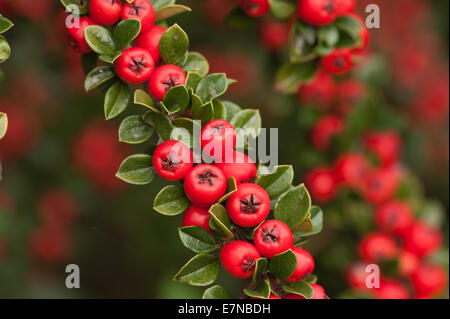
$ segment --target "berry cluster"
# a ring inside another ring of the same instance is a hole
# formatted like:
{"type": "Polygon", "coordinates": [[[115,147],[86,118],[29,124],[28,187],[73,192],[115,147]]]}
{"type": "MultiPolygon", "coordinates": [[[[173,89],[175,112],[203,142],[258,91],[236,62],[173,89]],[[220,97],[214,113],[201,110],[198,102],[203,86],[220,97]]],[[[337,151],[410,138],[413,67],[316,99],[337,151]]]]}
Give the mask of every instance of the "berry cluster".
{"type": "Polygon", "coordinates": [[[421,220],[417,220],[409,204],[400,200],[391,200],[377,207],[374,218],[378,230],[365,236],[359,241],[358,249],[362,262],[357,262],[350,266],[347,272],[348,282],[351,288],[368,294],[378,299],[432,298],[440,294],[444,289],[448,280],[446,270],[440,265],[428,259],[431,255],[441,248],[443,236],[439,229],[421,220]],[[395,273],[381,274],[379,289],[367,289],[366,282],[367,273],[365,269],[366,265],[375,263],[381,265],[386,264],[394,260],[398,260],[398,265],[395,273]]]}
{"type": "MultiPolygon", "coordinates": [[[[164,187],[156,196],[153,209],[159,213],[171,216],[183,214],[182,225],[178,232],[182,243],[197,254],[174,277],[175,281],[198,286],[210,286],[216,279],[220,260],[229,273],[240,278],[253,278],[243,295],[254,298],[326,298],[324,289],[316,284],[317,277],[313,276],[314,262],[310,254],[301,247],[306,237],[320,232],[323,213],[317,206],[311,206],[310,196],[304,185],[293,186],[293,166],[277,166],[271,171],[262,164],[258,169],[253,160],[244,152],[249,146],[249,139],[256,139],[261,126],[261,119],[258,110],[243,109],[231,102],[219,99],[235,81],[226,77],[224,73],[209,73],[209,63],[200,53],[188,51],[189,40],[186,34],[178,25],[168,26],[165,19],[190,9],[182,5],[153,3],[147,0],[121,1],[92,0],[88,8],[83,8],[81,17],[68,16],[68,32],[72,47],[83,55],[84,60],[95,58],[85,80],[85,89],[106,88],[105,103],[105,115],[107,119],[115,118],[127,108],[134,89],[134,103],[146,108],[144,115],[133,115],[124,119],[119,128],[119,141],[130,144],[155,143],[151,148],[153,154],[133,154],[122,162],[116,175],[120,180],[137,185],[149,184],[157,176],[177,184],[164,187]],[[243,136],[237,131],[243,128],[254,129],[255,135],[244,137],[242,146],[238,141],[243,136]],[[208,253],[220,248],[220,257],[208,253]],[[181,128],[190,135],[177,134],[181,128]],[[200,137],[195,135],[196,128],[200,128],[200,137]],[[157,139],[152,139],[153,133],[157,133],[157,139]]],[[[103,136],[97,133],[80,139],[77,161],[93,172],[91,157],[95,154],[98,166],[106,166],[97,160],[112,154],[103,148],[93,147],[92,136],[103,136]]],[[[221,286],[212,286],[205,291],[204,298],[225,298],[225,292],[221,286]]],[[[105,140],[102,145],[111,144],[105,140]]]]}

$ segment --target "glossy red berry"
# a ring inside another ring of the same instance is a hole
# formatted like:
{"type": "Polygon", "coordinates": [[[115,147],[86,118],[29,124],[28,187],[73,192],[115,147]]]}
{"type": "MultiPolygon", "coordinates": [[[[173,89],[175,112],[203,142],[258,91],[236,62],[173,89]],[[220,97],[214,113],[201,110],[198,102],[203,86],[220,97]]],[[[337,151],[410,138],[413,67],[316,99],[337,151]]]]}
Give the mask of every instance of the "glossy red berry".
{"type": "Polygon", "coordinates": [[[192,168],[193,164],[193,156],[189,148],[184,144],[178,141],[171,140],[161,143],[156,149],[153,155],[152,162],[153,160],[153,166],[157,174],[166,180],[175,181],[182,180],[192,168]]]}
{"type": "Polygon", "coordinates": [[[416,293],[415,297],[420,299],[427,298],[431,298],[436,297],[445,289],[448,278],[447,272],[441,266],[429,263],[421,263],[415,273],[411,276],[411,280],[416,293]]]}
{"type": "Polygon", "coordinates": [[[226,271],[232,275],[239,278],[247,278],[253,275],[255,268],[257,260],[261,257],[255,246],[247,242],[241,241],[233,241],[226,244],[222,249],[220,253],[220,259],[226,271]]]}
{"type": "Polygon", "coordinates": [[[103,25],[105,26],[114,24],[120,19],[122,10],[122,6],[119,0],[91,0],[89,6],[89,15],[94,22],[99,25],[103,25]]]}
{"type": "Polygon", "coordinates": [[[204,164],[200,164],[191,169],[187,175],[184,182],[184,189],[187,196],[193,204],[203,207],[208,207],[216,203],[226,192],[227,185],[225,177],[220,169],[212,165],[204,164]]]}
{"type": "Polygon", "coordinates": [[[136,38],[135,43],[136,46],[143,48],[149,51],[155,63],[157,63],[160,59],[159,43],[162,35],[167,30],[160,26],[155,25],[148,31],[144,33],[140,33],[140,35],[136,38]]]}
{"type": "Polygon", "coordinates": [[[420,257],[426,256],[431,254],[440,248],[442,244],[443,238],[442,234],[440,230],[434,227],[428,225],[424,222],[420,221],[415,223],[405,231],[403,238],[404,240],[404,249],[420,257]]]}
{"type": "Polygon", "coordinates": [[[338,135],[343,132],[344,126],[343,121],[338,117],[333,115],[329,115],[322,118],[313,126],[311,134],[313,144],[318,150],[323,151],[327,150],[330,146],[332,138],[338,135]]]}
{"type": "Polygon", "coordinates": [[[374,169],[368,172],[365,177],[362,189],[362,195],[364,199],[368,202],[372,204],[379,205],[391,199],[394,195],[397,189],[399,181],[398,173],[394,169],[390,168],[384,169],[374,169]]]}
{"type": "Polygon", "coordinates": [[[232,153],[236,145],[236,133],[234,127],[228,122],[225,120],[219,119],[210,122],[204,126],[201,132],[201,147],[203,151],[203,154],[214,159],[216,163],[222,163],[226,161],[227,155],[229,160],[232,153]]]}
{"type": "Polygon", "coordinates": [[[210,226],[209,228],[210,215],[207,209],[206,209],[192,205],[190,205],[186,211],[184,213],[182,220],[182,225],[183,227],[192,226],[199,226],[201,227],[210,233],[211,233],[210,226]]]}
{"type": "Polygon", "coordinates": [[[396,258],[399,252],[399,248],[393,237],[385,233],[380,232],[376,232],[368,235],[361,240],[358,247],[359,253],[362,259],[368,263],[389,260],[396,258]]]}
{"type": "Polygon", "coordinates": [[[352,54],[351,50],[347,49],[335,48],[329,55],[322,58],[322,65],[324,69],[333,74],[339,75],[343,74],[347,72],[351,69],[353,65],[352,58],[352,54]]]}
{"type": "Polygon", "coordinates": [[[348,187],[355,188],[360,188],[364,180],[366,174],[370,168],[370,164],[368,160],[362,155],[357,153],[346,153],[339,157],[335,165],[335,170],[336,176],[339,182],[348,187]]]}
{"type": "Polygon", "coordinates": [[[288,43],[290,31],[290,27],[288,23],[270,20],[269,20],[264,22],[260,26],[260,40],[263,46],[267,49],[271,51],[277,51],[281,49],[288,43]]]}
{"type": "Polygon", "coordinates": [[[333,170],[326,167],[319,167],[310,171],[305,177],[305,183],[310,193],[314,200],[320,203],[324,203],[328,202],[335,197],[337,190],[337,183],[335,175],[333,170]]]}
{"type": "Polygon", "coordinates": [[[326,25],[332,23],[336,18],[338,13],[336,4],[335,0],[299,0],[298,9],[298,15],[301,20],[312,25],[319,26],[326,25]]]}
{"type": "Polygon", "coordinates": [[[408,204],[404,202],[398,200],[394,200],[386,203],[378,207],[375,214],[375,220],[379,228],[385,231],[394,233],[395,234],[403,234],[412,225],[414,220],[414,216],[412,211],[408,204]]]}
{"type": "Polygon", "coordinates": [[[296,267],[294,271],[285,281],[292,282],[297,282],[301,280],[312,273],[315,265],[314,260],[310,253],[304,249],[299,247],[291,247],[292,250],[296,256],[297,260],[296,267]]]}
{"type": "Polygon", "coordinates": [[[364,290],[368,289],[366,283],[366,281],[370,272],[366,272],[366,268],[368,264],[363,262],[356,262],[352,264],[351,264],[346,271],[346,277],[348,285],[353,289],[358,290],[364,290]]]}
{"type": "Polygon", "coordinates": [[[254,18],[261,17],[265,15],[269,12],[270,7],[269,6],[269,0],[239,0],[239,4],[241,8],[245,13],[247,15],[254,18]]]}
{"type": "Polygon", "coordinates": [[[257,173],[257,169],[255,164],[252,159],[245,154],[241,152],[237,151],[233,151],[232,161],[230,163],[225,157],[225,161],[223,163],[219,163],[213,164],[221,169],[225,176],[227,180],[231,177],[235,178],[238,185],[242,183],[247,183],[252,181],[256,177],[257,173]]]}
{"type": "Polygon", "coordinates": [[[116,59],[115,64],[115,69],[116,73],[124,82],[133,84],[137,84],[142,83],[150,79],[150,77],[154,71],[155,65],[153,59],[148,51],[142,48],[134,47],[135,48],[130,48],[123,51],[121,56],[116,59]]]}
{"type": "Polygon", "coordinates": [[[155,21],[155,11],[150,1],[146,0],[135,0],[131,3],[125,3],[122,10],[121,16],[122,20],[129,19],[138,19],[141,23],[141,32],[147,32],[153,25],[155,21]]]}
{"type": "Polygon", "coordinates": [[[281,221],[277,220],[268,220],[263,223],[256,231],[254,237],[254,243],[259,252],[265,257],[270,258],[274,256],[284,252],[293,246],[294,240],[292,232],[288,226],[281,221]]]}
{"type": "Polygon", "coordinates": [[[184,85],[186,81],[186,76],[184,72],[179,66],[167,64],[159,67],[153,73],[150,79],[149,84],[149,90],[152,96],[156,99],[162,101],[167,91],[175,86],[184,85]]]}
{"type": "Polygon", "coordinates": [[[266,219],[270,211],[270,199],[266,191],[260,186],[255,184],[245,183],[239,185],[237,191],[230,196],[227,201],[227,211],[232,221],[236,224],[243,227],[251,227],[256,226],[266,219]]]}
{"type": "Polygon", "coordinates": [[[354,11],[356,7],[356,0],[335,0],[335,2],[337,13],[338,16],[354,12],[354,11]]]}
{"type": "Polygon", "coordinates": [[[78,52],[81,53],[87,53],[92,51],[92,50],[87,43],[85,37],[85,29],[89,26],[96,25],[89,17],[80,17],[79,22],[79,26],[67,27],[67,31],[69,35],[70,41],[70,46],[78,52]]]}
{"type": "Polygon", "coordinates": [[[310,83],[307,83],[301,86],[298,93],[298,98],[299,102],[305,105],[311,105],[319,108],[326,109],[332,106],[336,99],[337,93],[337,86],[332,76],[322,70],[318,72],[318,73],[310,83]]]}
{"type": "Polygon", "coordinates": [[[409,293],[405,286],[400,282],[396,280],[386,279],[381,279],[380,282],[380,287],[374,289],[375,299],[409,299],[410,297],[409,293]]]}
{"type": "Polygon", "coordinates": [[[403,276],[409,276],[416,272],[418,268],[420,263],[420,259],[414,254],[407,251],[402,251],[399,257],[399,273],[403,276]]]}
{"type": "Polygon", "coordinates": [[[366,135],[364,139],[364,143],[367,149],[375,155],[383,166],[387,166],[392,164],[398,161],[401,145],[401,139],[397,132],[391,131],[386,131],[384,132],[373,132],[366,135]]]}

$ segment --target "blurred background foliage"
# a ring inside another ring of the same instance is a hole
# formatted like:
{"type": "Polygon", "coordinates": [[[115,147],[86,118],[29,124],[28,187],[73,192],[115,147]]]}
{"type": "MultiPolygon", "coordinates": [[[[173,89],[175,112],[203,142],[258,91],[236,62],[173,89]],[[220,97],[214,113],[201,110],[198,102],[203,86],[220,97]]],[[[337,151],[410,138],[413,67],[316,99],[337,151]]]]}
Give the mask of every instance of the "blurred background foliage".
{"type": "MultiPolygon", "coordinates": [[[[177,228],[181,223],[181,215],[168,219],[151,210],[155,192],[162,187],[162,180],[145,187],[125,186],[113,176],[122,159],[133,151],[117,142],[118,119],[105,124],[103,118],[102,97],[96,93],[84,94],[83,89],[83,74],[78,56],[70,51],[64,31],[64,13],[58,1],[49,0],[23,1],[0,0],[0,12],[15,22],[15,27],[7,33],[13,54],[1,67],[6,77],[0,81],[0,111],[9,113],[10,129],[5,140],[0,142],[0,152],[3,163],[3,179],[0,185],[0,298],[49,297],[152,298],[199,298],[203,290],[172,282],[171,278],[191,255],[179,241],[177,228]],[[65,289],[65,266],[70,263],[78,264],[81,269],[81,289],[65,289]],[[69,217],[60,220],[51,214],[56,212],[66,211],[69,217]],[[61,193],[52,197],[51,192],[61,193]],[[56,241],[64,244],[52,245],[56,241]]],[[[364,65],[356,71],[356,76],[367,84],[368,93],[349,118],[358,129],[380,124],[400,131],[405,143],[403,159],[422,182],[424,194],[440,203],[445,216],[445,246],[448,247],[449,174],[448,157],[448,89],[446,111],[438,126],[435,121],[422,126],[412,106],[420,99],[418,90],[425,84],[438,85],[442,78],[427,78],[418,87],[404,85],[395,72],[398,61],[411,59],[413,64],[424,68],[439,67],[448,83],[448,0],[422,1],[430,4],[426,19],[416,24],[408,22],[410,11],[388,6],[386,0],[360,1],[380,4],[382,20],[381,29],[371,31],[374,41],[374,53],[364,65]],[[396,39],[394,44],[382,42],[395,27],[383,18],[399,12],[405,13],[404,21],[419,40],[415,43],[396,39]]],[[[230,88],[227,98],[245,107],[261,109],[264,127],[279,127],[279,162],[295,165],[297,182],[312,166],[328,162],[333,155],[316,152],[311,145],[308,131],[321,112],[314,108],[300,107],[295,96],[281,96],[272,91],[273,76],[285,57],[279,53],[270,52],[261,45],[257,23],[247,30],[233,31],[222,24],[225,14],[237,3],[233,0],[188,0],[179,2],[194,8],[192,13],[180,15],[175,19],[189,34],[192,49],[203,53],[211,63],[211,72],[224,72],[239,82],[230,88]]],[[[336,220],[342,222],[342,212],[350,213],[352,208],[329,204],[325,209],[325,229],[306,246],[317,259],[318,268],[316,272],[330,297],[337,297],[347,289],[341,269],[346,262],[353,259],[353,247],[358,235],[351,232],[345,238],[335,238],[336,220]]],[[[232,296],[238,296],[243,284],[221,270],[221,283],[232,296]]],[[[364,220],[364,209],[354,208],[357,212],[356,221],[364,220]]],[[[336,143],[332,152],[338,153],[345,144],[336,143]]],[[[406,79],[415,79],[412,72],[406,79]]]]}

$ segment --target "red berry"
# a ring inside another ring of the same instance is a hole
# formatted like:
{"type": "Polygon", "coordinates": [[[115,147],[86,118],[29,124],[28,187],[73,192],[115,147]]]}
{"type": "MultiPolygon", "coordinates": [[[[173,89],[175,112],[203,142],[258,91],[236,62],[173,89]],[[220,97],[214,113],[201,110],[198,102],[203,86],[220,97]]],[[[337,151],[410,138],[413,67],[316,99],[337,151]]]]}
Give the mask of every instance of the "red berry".
{"type": "Polygon", "coordinates": [[[228,159],[228,161],[232,160],[230,157],[236,145],[236,133],[234,127],[228,122],[222,119],[218,119],[210,122],[203,127],[201,134],[201,147],[203,151],[203,154],[214,159],[218,163],[222,163],[228,159]]]}
{"type": "Polygon", "coordinates": [[[329,55],[322,58],[322,64],[325,70],[333,74],[337,74],[338,75],[343,74],[347,72],[351,69],[353,65],[352,58],[352,54],[351,50],[347,49],[335,48],[329,55]]]}
{"type": "Polygon", "coordinates": [[[316,123],[312,129],[312,141],[314,145],[318,150],[323,151],[327,150],[330,146],[332,138],[338,135],[343,132],[344,126],[342,120],[338,117],[333,115],[329,115],[322,118],[316,123]]]}
{"type": "Polygon", "coordinates": [[[153,166],[157,174],[166,180],[175,181],[183,179],[191,169],[193,165],[193,156],[189,148],[184,144],[178,141],[171,140],[161,143],[156,149],[153,155],[152,162],[153,160],[153,166]]]}
{"type": "Polygon", "coordinates": [[[85,39],[85,28],[96,24],[88,17],[80,17],[79,22],[79,26],[67,27],[67,31],[69,35],[71,47],[80,53],[87,53],[92,51],[85,39]]]}
{"type": "Polygon", "coordinates": [[[121,16],[122,7],[121,3],[117,0],[91,0],[89,6],[89,15],[93,21],[97,24],[106,26],[114,24],[118,21],[121,16]]]}
{"type": "Polygon", "coordinates": [[[420,264],[417,270],[411,277],[412,283],[416,293],[416,298],[431,298],[435,297],[439,294],[445,289],[448,278],[447,273],[441,266],[428,263],[420,264]]]}
{"type": "Polygon", "coordinates": [[[236,224],[243,227],[252,227],[257,225],[267,218],[270,211],[270,199],[266,191],[260,186],[255,184],[245,183],[239,185],[237,191],[232,194],[227,201],[227,211],[232,221],[236,224]]]}
{"type": "Polygon", "coordinates": [[[264,47],[269,50],[274,51],[278,51],[287,44],[289,39],[290,27],[287,23],[270,20],[268,21],[264,21],[260,26],[260,40],[264,47]]]}
{"type": "Polygon", "coordinates": [[[420,257],[429,255],[437,250],[441,247],[443,239],[441,231],[438,229],[428,225],[424,222],[420,221],[411,226],[410,228],[405,231],[403,239],[404,239],[404,249],[420,257]]]}
{"type": "Polygon", "coordinates": [[[362,189],[362,195],[365,200],[372,204],[376,205],[381,204],[389,200],[394,196],[398,186],[399,181],[397,172],[396,172],[391,168],[386,168],[384,169],[375,169],[370,171],[366,174],[362,189]]]}
{"type": "Polygon", "coordinates": [[[292,282],[297,282],[301,280],[312,273],[315,265],[314,260],[310,253],[304,249],[299,247],[291,247],[292,250],[296,256],[297,260],[296,267],[294,271],[285,281],[292,282]]]}
{"type": "Polygon", "coordinates": [[[335,0],[335,2],[337,13],[338,16],[349,13],[351,13],[355,10],[356,6],[356,0],[335,0]]]}
{"type": "Polygon", "coordinates": [[[361,26],[359,33],[361,39],[361,43],[357,47],[352,49],[352,52],[358,54],[365,53],[370,41],[370,33],[365,23],[362,18],[358,14],[354,13],[351,13],[347,15],[353,18],[359,22],[361,26]]]}
{"type": "Polygon", "coordinates": [[[368,262],[368,263],[394,259],[399,254],[399,249],[393,237],[387,234],[379,232],[375,232],[377,233],[372,233],[363,238],[359,244],[358,250],[360,255],[364,261],[368,262]]]}
{"type": "Polygon", "coordinates": [[[39,198],[37,206],[37,210],[40,218],[45,222],[64,225],[74,222],[76,218],[78,209],[77,204],[74,199],[70,194],[65,191],[61,189],[54,189],[46,192],[39,198]]]}
{"type": "Polygon", "coordinates": [[[227,180],[231,177],[235,177],[237,184],[252,182],[251,181],[255,178],[257,174],[257,170],[256,166],[250,157],[243,153],[238,151],[233,151],[233,158],[232,162],[228,162],[226,158],[223,163],[217,163],[214,165],[221,169],[225,176],[227,180]]]}
{"type": "Polygon", "coordinates": [[[173,87],[185,84],[186,80],[186,76],[184,72],[180,67],[173,65],[167,65],[161,66],[155,70],[150,79],[149,84],[149,90],[154,98],[161,101],[164,97],[167,91],[173,87]]]}
{"type": "Polygon", "coordinates": [[[418,268],[420,263],[419,258],[415,255],[407,251],[402,251],[399,257],[399,271],[402,276],[409,276],[414,273],[415,273],[418,268]]]}
{"type": "Polygon", "coordinates": [[[388,202],[380,206],[376,211],[375,220],[379,228],[385,231],[391,232],[395,234],[401,234],[405,232],[412,225],[414,217],[411,209],[406,203],[397,200],[388,202]]]}
{"type": "Polygon", "coordinates": [[[241,241],[233,241],[226,244],[222,249],[220,253],[220,259],[226,271],[232,275],[239,278],[247,278],[253,275],[256,263],[257,260],[261,257],[259,253],[255,247],[251,244],[247,242],[241,241]]]}
{"type": "Polygon", "coordinates": [[[368,289],[366,283],[367,277],[369,274],[366,270],[367,264],[362,262],[358,262],[354,263],[347,269],[346,274],[347,281],[349,286],[353,289],[360,290],[364,290],[368,289]]]}
{"type": "Polygon", "coordinates": [[[300,19],[312,25],[319,26],[326,25],[332,23],[336,18],[338,13],[336,4],[335,0],[299,0],[298,11],[298,15],[300,19]]]}
{"type": "Polygon", "coordinates": [[[314,291],[313,295],[311,299],[328,299],[328,298],[323,287],[317,284],[312,283],[309,285],[311,285],[314,291]]]}
{"type": "Polygon", "coordinates": [[[333,77],[329,74],[322,70],[318,72],[318,73],[310,83],[305,84],[300,87],[298,94],[298,98],[301,104],[312,104],[313,106],[326,109],[332,106],[336,99],[337,93],[337,87],[333,77]]]}
{"type": "Polygon", "coordinates": [[[305,183],[307,188],[314,200],[320,203],[324,203],[328,202],[335,197],[337,189],[337,182],[333,170],[325,167],[319,167],[312,170],[306,175],[305,179],[305,183]]]}
{"type": "Polygon", "coordinates": [[[392,164],[398,161],[401,145],[401,139],[397,132],[391,131],[387,131],[383,132],[374,132],[367,134],[364,140],[365,145],[368,150],[377,156],[378,159],[383,166],[387,166],[392,164]]]}
{"type": "Polygon", "coordinates": [[[359,188],[362,184],[365,176],[370,167],[370,163],[363,155],[356,153],[344,153],[337,161],[335,167],[335,171],[338,181],[342,183],[346,186],[354,188],[359,188]]]}
{"type": "Polygon", "coordinates": [[[32,232],[29,243],[32,254],[38,259],[43,261],[52,263],[59,262],[65,258],[71,251],[72,247],[72,241],[65,229],[58,227],[54,227],[54,225],[45,225],[32,232]]]}
{"type": "Polygon", "coordinates": [[[186,211],[184,213],[182,221],[182,225],[183,227],[192,226],[199,226],[201,227],[210,233],[211,233],[210,226],[209,228],[210,215],[207,209],[206,209],[192,205],[190,205],[186,211]]]}
{"type": "Polygon", "coordinates": [[[226,192],[227,185],[225,177],[219,168],[212,165],[204,164],[200,164],[191,169],[185,178],[184,185],[185,192],[187,196],[193,204],[203,207],[208,207],[217,202],[226,192]]]}
{"type": "Polygon", "coordinates": [[[377,299],[409,299],[410,297],[409,292],[401,282],[394,280],[381,279],[380,282],[380,287],[374,289],[375,297],[377,299]]]}
{"type": "Polygon", "coordinates": [[[239,4],[241,8],[245,13],[247,15],[254,18],[261,17],[267,14],[270,8],[269,5],[269,0],[239,0],[239,4]]]}
{"type": "Polygon", "coordinates": [[[155,68],[155,64],[151,55],[147,50],[137,47],[133,47],[135,48],[130,48],[123,51],[121,56],[116,59],[115,66],[115,70],[117,74],[124,82],[133,84],[137,84],[142,83],[149,80],[155,68]]]}
{"type": "Polygon", "coordinates": [[[278,220],[268,220],[263,223],[257,230],[254,237],[254,243],[259,252],[265,257],[270,258],[276,255],[284,252],[293,246],[294,240],[292,232],[288,226],[284,223],[278,220]]]}
{"type": "Polygon", "coordinates": [[[155,11],[150,1],[146,0],[135,0],[131,3],[125,3],[122,10],[121,16],[122,20],[129,19],[138,19],[141,23],[141,33],[148,31],[153,25],[155,21],[155,11]]]}
{"type": "Polygon", "coordinates": [[[143,48],[149,51],[155,63],[157,63],[160,59],[159,43],[162,35],[167,30],[160,26],[154,25],[148,32],[142,33],[136,38],[135,43],[136,46],[143,48]]]}
{"type": "Polygon", "coordinates": [[[340,114],[345,115],[349,114],[352,110],[358,103],[362,99],[366,96],[366,89],[365,85],[361,82],[350,79],[343,81],[339,83],[338,89],[339,95],[338,100],[339,100],[337,108],[340,114]]]}

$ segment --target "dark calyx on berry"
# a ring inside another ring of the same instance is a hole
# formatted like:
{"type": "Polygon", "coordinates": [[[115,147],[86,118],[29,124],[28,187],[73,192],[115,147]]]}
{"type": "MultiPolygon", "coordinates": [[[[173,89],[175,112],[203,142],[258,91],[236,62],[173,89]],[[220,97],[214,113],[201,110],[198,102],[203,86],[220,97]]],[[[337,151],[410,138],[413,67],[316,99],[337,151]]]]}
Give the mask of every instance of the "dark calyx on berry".
{"type": "Polygon", "coordinates": [[[256,214],[259,206],[262,204],[256,200],[255,199],[253,194],[252,194],[248,197],[240,200],[241,204],[241,209],[242,213],[249,213],[256,214]]]}

